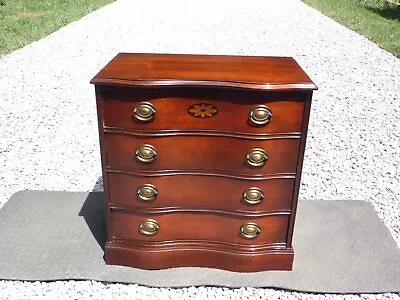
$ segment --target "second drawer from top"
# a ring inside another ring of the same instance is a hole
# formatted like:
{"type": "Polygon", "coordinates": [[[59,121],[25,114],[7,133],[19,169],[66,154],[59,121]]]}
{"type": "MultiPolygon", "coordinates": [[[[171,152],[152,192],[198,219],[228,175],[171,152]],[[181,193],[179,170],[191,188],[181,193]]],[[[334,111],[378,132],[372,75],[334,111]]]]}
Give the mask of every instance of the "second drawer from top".
{"type": "Polygon", "coordinates": [[[231,173],[239,175],[259,175],[288,173],[295,174],[297,167],[300,137],[259,140],[226,137],[204,136],[134,137],[123,134],[106,133],[104,143],[107,159],[107,168],[131,172],[140,171],[166,171],[170,170],[205,171],[221,173],[231,173]]]}

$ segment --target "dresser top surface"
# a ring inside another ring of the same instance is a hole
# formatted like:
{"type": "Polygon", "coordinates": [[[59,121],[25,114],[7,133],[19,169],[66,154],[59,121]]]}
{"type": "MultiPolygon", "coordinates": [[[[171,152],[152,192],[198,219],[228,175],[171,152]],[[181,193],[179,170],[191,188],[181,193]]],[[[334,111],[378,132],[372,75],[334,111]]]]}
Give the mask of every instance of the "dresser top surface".
{"type": "Polygon", "coordinates": [[[190,86],[201,87],[222,87],[241,88],[259,90],[315,90],[316,86],[293,58],[289,57],[236,56],[220,55],[165,54],[125,53],[118,53],[90,82],[94,84],[107,85],[114,84],[141,87],[163,86],[180,87],[190,86]]]}

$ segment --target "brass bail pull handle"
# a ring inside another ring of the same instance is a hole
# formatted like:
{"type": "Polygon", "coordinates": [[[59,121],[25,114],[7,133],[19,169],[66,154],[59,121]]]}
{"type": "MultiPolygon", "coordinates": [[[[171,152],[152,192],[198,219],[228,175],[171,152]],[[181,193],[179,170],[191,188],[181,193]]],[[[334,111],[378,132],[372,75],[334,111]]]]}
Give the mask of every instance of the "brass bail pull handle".
{"type": "Polygon", "coordinates": [[[153,201],[157,198],[158,192],[157,188],[154,186],[150,184],[146,184],[139,186],[137,190],[137,198],[142,201],[148,202],[153,201]]]}
{"type": "Polygon", "coordinates": [[[135,152],[136,159],[140,162],[145,163],[150,163],[156,160],[157,155],[157,151],[155,147],[149,144],[145,144],[138,146],[135,152]]]}
{"type": "Polygon", "coordinates": [[[256,205],[260,203],[264,200],[264,194],[262,190],[256,187],[251,187],[243,192],[242,199],[243,200],[247,203],[251,205],[256,205]]]}
{"type": "Polygon", "coordinates": [[[148,236],[152,236],[158,233],[160,227],[157,221],[149,219],[141,223],[139,227],[139,232],[144,235],[148,236]]]}
{"type": "Polygon", "coordinates": [[[255,223],[246,223],[241,226],[240,229],[241,236],[246,239],[255,239],[261,232],[261,230],[259,226],[255,223]]]}
{"type": "Polygon", "coordinates": [[[147,102],[141,102],[134,108],[133,113],[133,118],[137,121],[144,122],[148,122],[152,121],[155,117],[156,113],[156,109],[151,103],[147,102]]]}
{"type": "Polygon", "coordinates": [[[268,156],[264,149],[258,148],[254,148],[247,153],[246,158],[248,165],[252,166],[253,167],[261,167],[265,165],[268,159],[268,156]]]}
{"type": "Polygon", "coordinates": [[[248,117],[250,123],[257,126],[267,125],[272,119],[272,111],[266,106],[257,106],[257,107],[251,110],[248,117]]]}

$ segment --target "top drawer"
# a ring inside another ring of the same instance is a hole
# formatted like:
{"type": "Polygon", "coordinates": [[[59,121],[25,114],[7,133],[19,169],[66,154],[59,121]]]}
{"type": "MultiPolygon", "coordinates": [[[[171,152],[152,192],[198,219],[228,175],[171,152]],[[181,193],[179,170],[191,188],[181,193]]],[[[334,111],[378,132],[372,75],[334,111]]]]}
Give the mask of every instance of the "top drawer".
{"type": "Polygon", "coordinates": [[[103,125],[107,127],[120,128],[128,130],[213,130],[229,132],[237,132],[254,134],[283,133],[301,133],[305,97],[302,93],[286,92],[277,93],[265,92],[247,92],[210,89],[192,89],[188,90],[166,89],[140,89],[117,87],[101,87],[101,98],[103,102],[103,125]],[[143,102],[151,103],[155,110],[153,116],[147,109],[141,110],[139,106],[143,102]],[[148,121],[140,121],[141,116],[150,116],[148,121]],[[136,118],[134,112],[136,107],[136,118]]]}

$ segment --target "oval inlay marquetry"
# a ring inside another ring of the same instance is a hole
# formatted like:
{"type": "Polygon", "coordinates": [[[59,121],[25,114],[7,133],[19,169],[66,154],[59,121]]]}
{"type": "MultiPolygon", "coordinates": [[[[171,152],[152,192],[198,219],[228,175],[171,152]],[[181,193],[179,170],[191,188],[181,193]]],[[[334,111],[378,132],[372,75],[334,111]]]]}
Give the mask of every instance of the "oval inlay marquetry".
{"type": "Polygon", "coordinates": [[[204,103],[197,103],[199,104],[194,104],[189,107],[188,110],[189,114],[193,116],[193,117],[202,118],[207,118],[215,116],[218,112],[218,108],[210,104],[204,103]]]}

